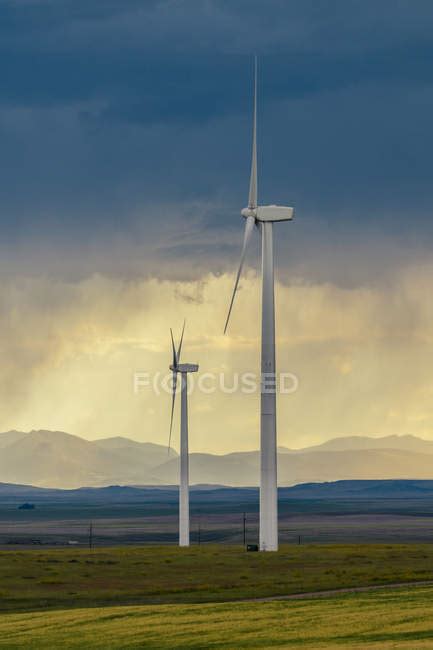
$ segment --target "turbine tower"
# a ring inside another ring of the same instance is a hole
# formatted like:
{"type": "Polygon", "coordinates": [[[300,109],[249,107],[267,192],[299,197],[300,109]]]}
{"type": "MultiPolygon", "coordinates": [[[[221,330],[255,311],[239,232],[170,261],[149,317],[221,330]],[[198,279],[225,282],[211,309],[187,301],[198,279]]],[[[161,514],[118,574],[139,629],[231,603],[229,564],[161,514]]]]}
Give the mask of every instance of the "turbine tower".
{"type": "Polygon", "coordinates": [[[181,374],[181,419],[180,442],[180,474],[179,497],[179,546],[190,546],[189,515],[189,460],[188,437],[188,397],[187,392],[188,384],[187,379],[188,373],[197,372],[199,367],[197,364],[180,364],[180,358],[185,327],[185,322],[184,322],[179,345],[176,352],[172,330],[170,328],[173,359],[169,368],[173,373],[172,402],[168,454],[170,450],[177,382],[177,375],[181,374]]]}
{"type": "Polygon", "coordinates": [[[254,58],[254,96],[252,156],[248,205],[241,213],[245,220],[245,229],[240,261],[224,330],[224,334],[227,329],[248,245],[254,226],[258,226],[261,232],[262,254],[262,305],[261,372],[260,468],[260,551],[278,551],[277,456],[276,413],[275,323],[274,282],[273,224],[277,222],[290,221],[293,217],[293,208],[275,205],[259,206],[257,202],[257,57],[254,58]]]}

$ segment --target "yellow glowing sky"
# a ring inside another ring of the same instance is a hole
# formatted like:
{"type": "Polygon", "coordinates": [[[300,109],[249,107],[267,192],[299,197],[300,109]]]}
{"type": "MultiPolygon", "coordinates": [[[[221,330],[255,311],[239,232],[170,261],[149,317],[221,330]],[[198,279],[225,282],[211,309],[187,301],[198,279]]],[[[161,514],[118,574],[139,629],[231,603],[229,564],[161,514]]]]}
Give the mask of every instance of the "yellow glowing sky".
{"type": "MultiPolygon", "coordinates": [[[[254,234],[228,337],[222,333],[242,240],[243,219],[239,215],[247,200],[251,158],[253,86],[252,48],[258,56],[258,198],[260,204],[294,205],[294,223],[276,225],[278,369],[298,375],[299,391],[278,399],[279,444],[298,448],[343,435],[416,434],[433,440],[433,307],[432,130],[433,90],[431,67],[433,2],[419,2],[364,2],[178,2],[173,1],[64,2],[2,1],[0,26],[3,59],[11,62],[0,89],[0,280],[0,430],[60,429],[92,439],[120,435],[167,444],[171,396],[133,392],[133,373],[167,371],[170,361],[169,326],[178,333],[186,317],[185,361],[199,362],[201,372],[255,372],[259,368],[260,298],[258,268],[260,238],[254,234]]],[[[258,448],[259,395],[193,394],[190,401],[190,449],[217,452],[258,448]]]]}
{"type": "MultiPolygon", "coordinates": [[[[1,297],[5,317],[1,333],[1,389],[5,399],[0,416],[0,428],[25,430],[41,428],[63,430],[91,439],[119,435],[166,444],[171,397],[163,393],[158,397],[149,389],[133,394],[133,373],[166,371],[170,362],[169,326],[178,332],[185,316],[187,323],[183,361],[200,363],[200,372],[256,372],[259,361],[259,280],[254,271],[248,270],[235,304],[229,335],[221,334],[234,275],[208,275],[194,281],[143,279],[115,279],[96,275],[73,283],[49,278],[5,279],[1,297]]],[[[406,266],[388,283],[367,287],[342,288],[330,283],[289,282],[282,276],[276,288],[278,356],[278,370],[293,372],[300,378],[297,393],[278,397],[279,444],[294,447],[311,445],[334,436],[358,434],[377,435],[410,433],[433,439],[433,381],[431,377],[433,328],[432,277],[433,266],[421,265],[406,266]]],[[[190,399],[191,450],[221,453],[258,447],[258,395],[216,393],[211,395],[193,393],[190,399]]],[[[178,426],[174,432],[174,446],[178,444],[178,426]]]]}

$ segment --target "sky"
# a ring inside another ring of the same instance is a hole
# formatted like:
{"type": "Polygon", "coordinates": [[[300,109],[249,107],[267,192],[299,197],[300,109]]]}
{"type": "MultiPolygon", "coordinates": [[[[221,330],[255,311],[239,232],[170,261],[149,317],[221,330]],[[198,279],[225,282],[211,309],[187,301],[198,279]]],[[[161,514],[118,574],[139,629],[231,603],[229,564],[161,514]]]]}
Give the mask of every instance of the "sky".
{"type": "MultiPolygon", "coordinates": [[[[166,373],[170,360],[169,327],[179,333],[184,317],[187,321],[183,360],[200,363],[200,373],[258,372],[260,333],[259,233],[255,233],[227,336],[222,333],[241,245],[243,223],[240,213],[247,201],[251,144],[253,54],[259,56],[259,201],[295,206],[295,221],[275,226],[277,270],[276,298],[278,370],[297,375],[298,390],[278,398],[279,445],[304,447],[340,435],[414,434],[433,440],[433,302],[432,217],[433,7],[430,1],[373,0],[146,0],[1,0],[0,5],[0,229],[0,430],[60,429],[91,439],[117,435],[167,444],[171,397],[148,388],[134,393],[134,373],[166,373]]],[[[259,400],[257,394],[192,392],[190,400],[190,450],[220,453],[259,447],[259,400]]]]}

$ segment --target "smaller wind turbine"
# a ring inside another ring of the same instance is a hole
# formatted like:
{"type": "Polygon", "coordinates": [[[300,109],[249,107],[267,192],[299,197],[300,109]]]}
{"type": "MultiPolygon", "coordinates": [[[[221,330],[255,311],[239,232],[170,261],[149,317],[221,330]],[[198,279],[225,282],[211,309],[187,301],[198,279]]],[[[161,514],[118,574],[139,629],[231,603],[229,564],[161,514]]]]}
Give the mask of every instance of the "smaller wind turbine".
{"type": "Polygon", "coordinates": [[[170,327],[173,359],[169,369],[173,371],[173,385],[170,430],[168,452],[170,451],[171,440],[178,373],[181,375],[181,420],[180,443],[180,476],[179,499],[179,546],[189,546],[190,542],[189,519],[189,461],[188,438],[188,408],[187,379],[188,373],[198,372],[199,366],[196,364],[180,364],[180,358],[185,327],[185,322],[184,322],[179,345],[177,351],[175,346],[172,329],[170,327]]]}

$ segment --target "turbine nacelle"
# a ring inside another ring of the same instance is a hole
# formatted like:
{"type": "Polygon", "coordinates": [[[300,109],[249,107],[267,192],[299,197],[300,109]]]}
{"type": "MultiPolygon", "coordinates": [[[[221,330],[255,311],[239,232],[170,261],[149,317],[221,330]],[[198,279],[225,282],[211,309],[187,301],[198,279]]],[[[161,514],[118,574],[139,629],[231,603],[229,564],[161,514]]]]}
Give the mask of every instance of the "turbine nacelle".
{"type": "Polygon", "coordinates": [[[199,364],[194,364],[182,363],[184,364],[179,364],[176,366],[170,365],[170,370],[174,372],[183,373],[188,373],[197,372],[199,368],[199,364]]]}
{"type": "Polygon", "coordinates": [[[253,217],[257,222],[274,222],[289,221],[293,219],[294,211],[293,207],[270,205],[266,206],[249,207],[245,208],[241,211],[241,215],[245,218],[253,217]]]}

